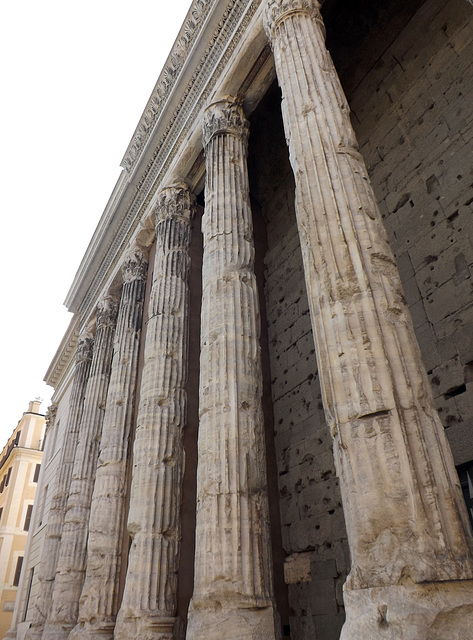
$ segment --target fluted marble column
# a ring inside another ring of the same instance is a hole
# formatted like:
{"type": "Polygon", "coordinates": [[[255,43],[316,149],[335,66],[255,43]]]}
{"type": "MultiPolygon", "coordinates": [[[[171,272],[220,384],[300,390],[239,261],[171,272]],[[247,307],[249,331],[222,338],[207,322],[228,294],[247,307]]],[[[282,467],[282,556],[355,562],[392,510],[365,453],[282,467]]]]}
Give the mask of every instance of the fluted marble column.
{"type": "Polygon", "coordinates": [[[97,309],[97,324],[93,357],[84,401],[84,405],[66,508],[52,601],[52,606],[42,638],[44,640],[61,640],[67,638],[77,620],[79,600],[84,580],[89,516],[96,468],[108,386],[110,378],[114,335],[119,301],[113,296],[107,296],[99,302],[97,309]]]}
{"type": "Polygon", "coordinates": [[[334,453],[340,481],[353,566],[344,592],[348,618],[342,638],[378,638],[381,629],[385,638],[459,638],[466,627],[455,621],[455,607],[471,601],[471,582],[450,582],[472,577],[471,549],[465,510],[445,433],[433,406],[430,387],[421,359],[395,262],[387,241],[372,188],[350,122],[348,105],[324,41],[324,28],[317,0],[268,0],[264,23],[273,48],[277,74],[283,95],[283,118],[296,184],[296,210],[326,415],[334,440],[334,453]],[[445,625],[438,636],[435,625],[445,625]]]}
{"type": "Polygon", "coordinates": [[[122,270],[123,284],[114,341],[114,352],[102,431],[99,456],[91,505],[87,550],[86,575],[80,600],[78,622],[69,637],[83,640],[95,638],[111,639],[118,609],[119,578],[122,561],[123,536],[126,515],[125,508],[127,466],[130,454],[130,441],[135,402],[135,393],[148,260],[142,250],[136,249],[125,258],[122,270]]]}
{"type": "Polygon", "coordinates": [[[262,403],[262,384],[259,303],[254,267],[253,229],[246,161],[249,126],[240,104],[233,99],[226,98],[210,106],[204,115],[204,144],[206,156],[206,199],[203,226],[204,243],[200,389],[200,417],[198,449],[197,504],[195,586],[189,614],[188,639],[273,639],[279,636],[273,593],[262,403]]]}
{"type": "Polygon", "coordinates": [[[39,586],[31,628],[27,632],[25,640],[39,640],[42,636],[47,617],[50,610],[62,531],[68,494],[70,485],[75,452],[77,445],[79,428],[83,411],[83,405],[91,364],[94,340],[92,335],[86,332],[79,337],[77,349],[74,376],[69,404],[69,410],[61,455],[61,461],[58,467],[59,476],[52,496],[38,576],[39,586]]]}
{"type": "Polygon", "coordinates": [[[186,394],[189,309],[189,281],[191,220],[194,212],[194,198],[185,184],[177,184],[160,191],[156,207],[156,252],[150,301],[137,423],[133,454],[133,469],[128,527],[132,539],[124,594],[118,617],[114,636],[116,640],[163,640],[172,638],[177,605],[177,578],[179,554],[181,491],[184,457],[182,440],[186,419],[186,394]]]}

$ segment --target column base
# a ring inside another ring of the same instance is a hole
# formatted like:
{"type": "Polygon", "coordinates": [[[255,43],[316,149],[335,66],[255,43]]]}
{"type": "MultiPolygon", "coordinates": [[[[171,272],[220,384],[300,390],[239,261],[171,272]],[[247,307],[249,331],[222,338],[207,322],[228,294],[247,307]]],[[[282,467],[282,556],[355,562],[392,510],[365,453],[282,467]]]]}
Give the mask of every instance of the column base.
{"type": "Polygon", "coordinates": [[[400,585],[354,590],[345,589],[344,600],[347,617],[339,640],[447,640],[473,640],[473,580],[460,581],[442,582],[416,584],[411,582],[400,585]]]}
{"type": "Polygon", "coordinates": [[[40,640],[67,640],[68,637],[73,627],[72,623],[71,625],[47,625],[44,630],[40,640]]]}
{"type": "Polygon", "coordinates": [[[41,640],[43,635],[44,627],[42,626],[38,626],[36,627],[30,627],[26,632],[24,636],[24,640],[41,640]]]}
{"type": "MultiPolygon", "coordinates": [[[[174,630],[176,619],[175,617],[162,617],[146,615],[136,618],[119,618],[113,636],[114,640],[173,640],[174,636],[174,630]]],[[[87,636],[81,636],[81,639],[87,636]]]]}
{"type": "Polygon", "coordinates": [[[217,602],[210,606],[206,605],[201,607],[192,603],[189,612],[186,640],[280,640],[281,636],[277,612],[274,606],[247,608],[226,607],[224,603],[217,602]]]}
{"type": "Polygon", "coordinates": [[[114,629],[115,627],[115,621],[111,622],[106,622],[98,623],[92,626],[86,623],[85,625],[80,623],[73,628],[67,640],[92,640],[100,638],[102,640],[113,640],[114,629]]]}

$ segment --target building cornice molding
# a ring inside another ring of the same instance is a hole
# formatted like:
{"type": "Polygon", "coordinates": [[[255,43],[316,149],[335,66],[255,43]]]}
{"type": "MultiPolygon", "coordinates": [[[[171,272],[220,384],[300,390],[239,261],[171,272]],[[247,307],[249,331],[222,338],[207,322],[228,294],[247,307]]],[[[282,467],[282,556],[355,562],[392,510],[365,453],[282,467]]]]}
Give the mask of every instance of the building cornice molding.
{"type": "MultiPolygon", "coordinates": [[[[172,62],[174,73],[167,64],[159,79],[148,105],[161,93],[158,112],[151,114],[146,108],[136,131],[146,122],[146,137],[141,129],[139,144],[135,134],[125,156],[127,159],[131,148],[135,149],[133,160],[122,173],[79,269],[65,303],[70,311],[79,312],[81,317],[89,317],[92,306],[120,266],[121,254],[131,243],[154,203],[155,197],[176,157],[189,140],[218,83],[222,83],[225,68],[261,4],[260,0],[197,0],[191,9],[168,60],[172,62]],[[189,16],[193,16],[197,6],[202,9],[191,35],[189,31],[189,16]],[[182,54],[183,40],[186,36],[187,50],[182,54]]],[[[196,158],[201,151],[200,147],[193,150],[196,158]]],[[[262,17],[258,29],[262,32],[262,17]]]]}
{"type": "Polygon", "coordinates": [[[120,165],[130,174],[143,148],[149,140],[155,124],[162,113],[171,92],[175,85],[181,70],[185,64],[204,25],[212,7],[215,3],[214,0],[195,0],[188,13],[146,106],[120,165]]]}
{"type": "Polygon", "coordinates": [[[44,377],[44,382],[55,389],[61,379],[67,371],[74,363],[79,336],[79,320],[78,316],[74,316],[71,320],[68,328],[65,333],[53,359],[44,377]]]}

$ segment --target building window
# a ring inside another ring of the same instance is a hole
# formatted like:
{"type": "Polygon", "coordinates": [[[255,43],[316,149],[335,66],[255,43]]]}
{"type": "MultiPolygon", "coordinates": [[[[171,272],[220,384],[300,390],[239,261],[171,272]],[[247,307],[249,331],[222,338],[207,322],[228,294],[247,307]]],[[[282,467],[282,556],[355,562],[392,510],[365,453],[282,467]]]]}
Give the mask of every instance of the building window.
{"type": "Polygon", "coordinates": [[[41,464],[36,464],[33,480],[34,483],[37,483],[38,481],[40,471],[41,467],[41,464]]]}
{"type": "Polygon", "coordinates": [[[23,618],[23,622],[26,620],[27,616],[30,598],[34,575],[35,568],[33,567],[30,572],[30,577],[28,582],[28,586],[26,600],[23,618]]]}
{"type": "Polygon", "coordinates": [[[10,467],[5,477],[5,487],[7,487],[9,483],[10,478],[12,469],[12,467],[10,467]]]}
{"type": "Polygon", "coordinates": [[[7,476],[3,476],[3,477],[0,484],[0,493],[2,493],[4,489],[5,483],[5,477],[7,476]]]}
{"type": "Polygon", "coordinates": [[[457,467],[457,470],[461,486],[471,525],[473,529],[473,461],[457,467]]]}
{"type": "Polygon", "coordinates": [[[3,512],[3,507],[1,507],[0,510],[0,522],[1,524],[1,520],[3,512]]]}
{"type": "Polygon", "coordinates": [[[15,571],[15,573],[13,581],[13,586],[17,587],[19,584],[20,577],[23,560],[23,556],[19,556],[17,559],[17,563],[15,571]]]}
{"type": "Polygon", "coordinates": [[[40,506],[39,511],[39,516],[37,519],[38,523],[38,527],[40,527],[43,523],[45,509],[47,498],[49,486],[48,484],[44,489],[43,493],[42,493],[40,506]]]}
{"type": "Polygon", "coordinates": [[[31,522],[31,519],[33,507],[32,503],[27,506],[26,516],[25,517],[24,525],[23,527],[24,531],[29,531],[30,526],[31,522]]]}

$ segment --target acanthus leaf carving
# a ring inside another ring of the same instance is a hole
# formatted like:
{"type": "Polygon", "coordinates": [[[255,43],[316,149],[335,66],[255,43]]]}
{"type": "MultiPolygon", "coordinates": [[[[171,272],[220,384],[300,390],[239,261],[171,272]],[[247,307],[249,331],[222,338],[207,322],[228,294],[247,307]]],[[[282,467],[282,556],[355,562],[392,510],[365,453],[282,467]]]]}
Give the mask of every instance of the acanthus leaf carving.
{"type": "Polygon", "coordinates": [[[188,187],[185,183],[177,183],[165,188],[159,193],[155,210],[156,224],[167,218],[175,218],[180,217],[190,221],[193,217],[195,212],[195,197],[190,191],[188,187]]]}
{"type": "Polygon", "coordinates": [[[78,364],[87,360],[92,360],[92,355],[94,339],[93,334],[86,332],[79,336],[76,354],[76,363],[78,364]]]}
{"type": "Polygon", "coordinates": [[[203,131],[203,140],[204,146],[207,146],[211,139],[215,136],[222,133],[234,135],[241,139],[246,147],[249,134],[249,124],[244,113],[242,106],[242,99],[227,96],[222,99],[209,105],[204,114],[203,131]]]}
{"type": "Polygon", "coordinates": [[[317,0],[269,0],[264,15],[263,21],[265,30],[270,39],[274,29],[283,19],[292,14],[303,12],[309,14],[318,21],[322,23],[322,18],[320,12],[321,3],[317,0]]]}
{"type": "Polygon", "coordinates": [[[107,295],[99,301],[97,308],[97,328],[109,326],[116,324],[119,303],[119,299],[115,296],[111,295],[107,295]]]}
{"type": "Polygon", "coordinates": [[[143,250],[136,248],[125,257],[122,269],[122,278],[123,284],[137,280],[146,280],[147,275],[148,261],[146,253],[143,250]]]}

